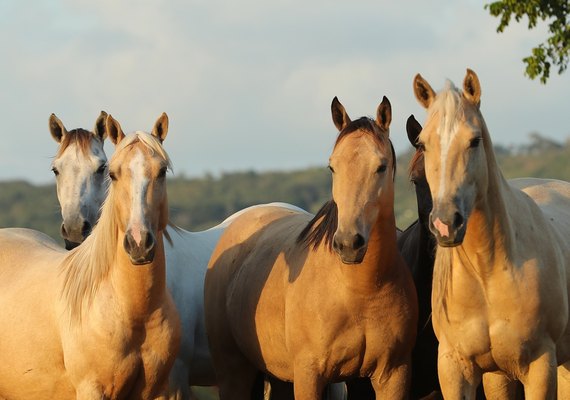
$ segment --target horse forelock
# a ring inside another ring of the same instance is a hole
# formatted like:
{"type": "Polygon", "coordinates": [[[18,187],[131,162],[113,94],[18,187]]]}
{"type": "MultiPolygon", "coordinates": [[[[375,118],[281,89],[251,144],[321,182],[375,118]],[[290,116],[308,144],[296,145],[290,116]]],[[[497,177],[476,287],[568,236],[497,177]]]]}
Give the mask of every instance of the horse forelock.
{"type": "Polygon", "coordinates": [[[168,155],[164,149],[161,143],[157,138],[152,135],[142,131],[137,131],[133,133],[126,136],[121,141],[117,146],[115,151],[115,155],[119,154],[123,150],[129,147],[135,146],[138,143],[140,143],[153,154],[158,154],[167,164],[168,168],[172,170],[172,164],[170,159],[168,155]]]}
{"type": "Polygon", "coordinates": [[[55,158],[59,158],[72,144],[76,145],[78,151],[81,151],[83,155],[87,155],[91,150],[91,145],[93,140],[101,142],[99,138],[91,132],[87,130],[81,128],[77,128],[70,131],[64,136],[57,153],[55,158]]]}
{"type": "Polygon", "coordinates": [[[442,142],[450,142],[457,131],[458,126],[464,116],[463,103],[461,93],[450,80],[447,80],[444,89],[439,92],[436,97],[434,102],[428,111],[429,117],[439,116],[439,125],[437,129],[437,134],[439,135],[442,142]]]}
{"type": "Polygon", "coordinates": [[[335,148],[343,138],[348,135],[355,132],[359,131],[367,133],[372,135],[373,137],[379,144],[384,145],[386,144],[386,140],[388,136],[385,132],[381,131],[375,121],[368,117],[362,117],[358,119],[353,121],[352,121],[343,129],[339,133],[335,142],[335,148]]]}
{"type": "Polygon", "coordinates": [[[395,179],[396,173],[396,157],[395,150],[387,132],[382,131],[375,121],[368,117],[362,117],[353,121],[352,121],[343,129],[339,132],[334,145],[335,149],[340,142],[340,141],[348,135],[360,132],[360,133],[369,134],[382,150],[386,150],[386,146],[390,146],[390,152],[392,160],[392,166],[393,180],[395,179]]]}

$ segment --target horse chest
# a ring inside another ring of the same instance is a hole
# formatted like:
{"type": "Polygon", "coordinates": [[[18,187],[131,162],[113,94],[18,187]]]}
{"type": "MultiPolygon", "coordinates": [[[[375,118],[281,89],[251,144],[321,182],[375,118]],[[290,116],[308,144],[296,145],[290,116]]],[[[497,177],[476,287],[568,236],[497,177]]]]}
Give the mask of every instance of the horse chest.
{"type": "Polygon", "coordinates": [[[532,357],[533,352],[539,347],[540,335],[536,334],[543,329],[540,324],[542,312],[539,304],[526,299],[525,296],[530,296],[528,292],[523,293],[516,289],[516,279],[503,279],[485,287],[485,291],[477,283],[472,283],[469,290],[463,291],[455,290],[455,294],[446,298],[446,309],[442,306],[434,307],[434,330],[447,349],[459,354],[466,359],[472,359],[482,370],[491,371],[499,369],[516,375],[520,370],[526,368],[532,357]]]}

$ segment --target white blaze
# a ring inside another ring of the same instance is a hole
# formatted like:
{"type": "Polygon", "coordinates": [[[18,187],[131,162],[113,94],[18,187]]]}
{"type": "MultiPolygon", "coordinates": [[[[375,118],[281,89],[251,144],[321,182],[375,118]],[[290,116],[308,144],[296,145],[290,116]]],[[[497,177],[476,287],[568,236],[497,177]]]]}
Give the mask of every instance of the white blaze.
{"type": "Polygon", "coordinates": [[[140,245],[142,238],[141,232],[144,226],[144,212],[143,207],[145,203],[145,199],[148,186],[148,179],[145,175],[145,160],[141,150],[137,149],[135,154],[129,162],[129,167],[131,174],[131,192],[132,196],[131,209],[129,224],[133,238],[138,245],[140,245]]]}
{"type": "Polygon", "coordinates": [[[440,175],[438,195],[439,200],[443,199],[446,190],[445,181],[449,151],[454,138],[455,138],[459,125],[457,122],[457,109],[456,100],[453,93],[450,91],[445,93],[444,103],[441,109],[440,124],[437,133],[440,139],[440,175]]]}

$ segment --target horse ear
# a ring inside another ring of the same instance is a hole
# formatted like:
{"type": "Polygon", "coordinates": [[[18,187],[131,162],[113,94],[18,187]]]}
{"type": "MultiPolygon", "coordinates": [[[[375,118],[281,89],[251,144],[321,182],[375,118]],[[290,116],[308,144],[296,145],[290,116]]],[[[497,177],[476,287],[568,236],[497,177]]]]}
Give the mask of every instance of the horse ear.
{"type": "Polygon", "coordinates": [[[166,137],[167,136],[169,121],[167,114],[163,112],[161,116],[156,121],[152,131],[152,135],[154,136],[162,143],[166,137]]]}
{"type": "Polygon", "coordinates": [[[475,72],[468,68],[464,79],[463,86],[463,95],[465,99],[466,99],[478,107],[480,106],[481,88],[480,83],[478,77],[475,72]]]}
{"type": "Polygon", "coordinates": [[[380,104],[377,109],[377,113],[376,122],[382,131],[389,132],[389,128],[392,118],[392,114],[391,105],[387,97],[383,96],[382,102],[380,104]]]}
{"type": "Polygon", "coordinates": [[[333,121],[339,132],[343,130],[351,121],[343,106],[340,102],[336,96],[335,96],[332,102],[331,107],[332,117],[333,121]]]}
{"type": "Polygon", "coordinates": [[[106,119],[106,131],[110,139],[114,145],[118,145],[125,136],[118,121],[113,118],[112,115],[108,115],[106,119]]]}
{"type": "Polygon", "coordinates": [[[49,121],[49,129],[52,136],[56,142],[61,143],[62,140],[64,136],[68,133],[62,122],[59,119],[53,112],[50,116],[49,121]]]}
{"type": "Polygon", "coordinates": [[[422,127],[419,122],[415,119],[414,115],[412,113],[407,120],[406,125],[406,129],[408,138],[411,144],[412,144],[416,149],[418,144],[417,141],[419,134],[421,133],[422,127]]]}
{"type": "Polygon", "coordinates": [[[434,91],[426,80],[419,74],[417,74],[414,79],[413,85],[414,93],[416,98],[423,107],[427,109],[432,104],[434,100],[436,95],[434,91]]]}
{"type": "Polygon", "coordinates": [[[95,123],[94,132],[96,136],[98,136],[101,141],[104,141],[107,136],[106,124],[107,114],[105,111],[101,111],[101,112],[95,123]]]}

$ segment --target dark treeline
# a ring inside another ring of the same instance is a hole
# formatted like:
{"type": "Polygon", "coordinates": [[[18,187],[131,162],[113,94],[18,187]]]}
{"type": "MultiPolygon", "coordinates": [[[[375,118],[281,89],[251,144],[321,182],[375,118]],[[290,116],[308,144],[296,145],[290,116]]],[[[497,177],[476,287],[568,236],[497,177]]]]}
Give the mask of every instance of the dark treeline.
{"type": "MultiPolygon", "coordinates": [[[[324,202],[330,198],[331,188],[331,179],[329,170],[324,166],[288,172],[243,172],[225,173],[215,177],[210,175],[199,178],[170,177],[168,186],[171,221],[184,229],[196,231],[209,228],[233,213],[250,205],[278,201],[290,203],[315,213],[324,202]]],[[[59,240],[59,227],[61,220],[54,184],[36,186],[22,181],[0,182],[0,227],[27,227],[39,230],[59,240]]],[[[503,171],[507,178],[530,176],[570,180],[570,144],[560,144],[533,133],[531,143],[515,148],[497,147],[496,151],[503,171]]],[[[398,156],[398,172],[396,180],[395,209],[398,226],[405,229],[416,217],[415,199],[413,190],[407,178],[407,166],[411,152],[398,156]]]]}

